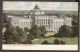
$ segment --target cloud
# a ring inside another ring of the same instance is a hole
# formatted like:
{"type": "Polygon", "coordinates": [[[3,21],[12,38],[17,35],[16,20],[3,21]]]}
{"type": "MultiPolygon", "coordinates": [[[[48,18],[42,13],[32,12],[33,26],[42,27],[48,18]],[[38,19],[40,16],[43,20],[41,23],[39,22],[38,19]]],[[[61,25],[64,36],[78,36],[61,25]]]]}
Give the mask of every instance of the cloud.
{"type": "Polygon", "coordinates": [[[78,3],[77,2],[24,2],[20,1],[22,2],[18,1],[20,2],[17,1],[13,2],[5,1],[4,3],[3,1],[3,10],[32,10],[34,7],[36,3],[39,5],[40,9],[45,10],[78,10],[78,3]]]}
{"type": "Polygon", "coordinates": [[[17,5],[23,6],[27,3],[25,2],[19,2],[19,4],[17,5]]]}

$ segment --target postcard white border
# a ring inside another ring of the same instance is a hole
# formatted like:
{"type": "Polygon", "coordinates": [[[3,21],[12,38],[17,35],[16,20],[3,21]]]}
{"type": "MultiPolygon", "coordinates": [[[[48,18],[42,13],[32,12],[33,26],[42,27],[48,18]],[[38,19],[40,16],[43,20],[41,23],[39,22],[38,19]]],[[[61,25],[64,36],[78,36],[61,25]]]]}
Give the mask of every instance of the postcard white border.
{"type": "Polygon", "coordinates": [[[69,51],[73,50],[71,51],[75,50],[78,50],[78,45],[29,45],[23,44],[25,45],[21,44],[2,44],[2,50],[71,50],[69,51]]]}

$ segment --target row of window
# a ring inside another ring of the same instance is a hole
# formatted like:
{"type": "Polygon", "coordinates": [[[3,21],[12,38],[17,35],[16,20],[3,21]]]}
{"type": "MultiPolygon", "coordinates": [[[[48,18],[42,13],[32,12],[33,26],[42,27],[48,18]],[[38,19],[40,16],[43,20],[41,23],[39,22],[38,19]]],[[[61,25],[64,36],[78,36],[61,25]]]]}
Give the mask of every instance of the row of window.
{"type": "Polygon", "coordinates": [[[40,17],[35,17],[38,18],[49,18],[51,17],[45,16],[46,17],[42,16],[40,17]]]}
{"type": "Polygon", "coordinates": [[[36,20],[36,22],[48,22],[59,23],[63,23],[63,21],[57,21],[45,20],[36,20]]]}
{"type": "Polygon", "coordinates": [[[20,22],[20,24],[32,24],[32,22],[20,22]]]}
{"type": "Polygon", "coordinates": [[[26,25],[31,24],[33,23],[31,22],[19,22],[15,21],[12,23],[17,24],[28,24],[26,25]]]}
{"type": "Polygon", "coordinates": [[[37,22],[37,24],[52,24],[52,21],[51,23],[49,22],[37,22]]]}
{"type": "Polygon", "coordinates": [[[60,26],[54,26],[54,27],[51,25],[39,25],[41,26],[45,26],[46,28],[50,28],[50,29],[54,28],[55,29],[59,29],[60,26]]]}
{"type": "Polygon", "coordinates": [[[55,26],[59,26],[63,25],[63,23],[59,23],[47,22],[37,22],[38,26],[40,24],[53,24],[55,26]]]}

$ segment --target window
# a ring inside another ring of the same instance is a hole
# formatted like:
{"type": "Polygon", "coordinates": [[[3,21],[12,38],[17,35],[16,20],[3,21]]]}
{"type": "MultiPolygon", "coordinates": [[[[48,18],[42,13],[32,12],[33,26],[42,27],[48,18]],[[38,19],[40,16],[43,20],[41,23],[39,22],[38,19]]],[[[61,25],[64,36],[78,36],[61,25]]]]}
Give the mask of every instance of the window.
{"type": "Polygon", "coordinates": [[[46,23],[47,25],[47,21],[46,19],[46,23]]]}
{"type": "Polygon", "coordinates": [[[45,25],[45,20],[44,23],[45,25]]]}
{"type": "Polygon", "coordinates": [[[47,28],[47,25],[46,26],[47,28]]]}
{"type": "Polygon", "coordinates": [[[48,23],[49,25],[49,22],[48,23]]]}

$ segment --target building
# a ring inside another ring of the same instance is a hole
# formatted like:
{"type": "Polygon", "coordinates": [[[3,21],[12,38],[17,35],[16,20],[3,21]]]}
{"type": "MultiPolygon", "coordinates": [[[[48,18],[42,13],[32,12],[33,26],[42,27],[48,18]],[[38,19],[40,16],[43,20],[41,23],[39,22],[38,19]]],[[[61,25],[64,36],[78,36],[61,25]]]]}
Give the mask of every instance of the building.
{"type": "Polygon", "coordinates": [[[20,17],[22,16],[11,16],[12,18],[11,19],[11,23],[12,27],[14,27],[18,26],[23,29],[23,28],[28,27],[29,29],[33,26],[36,25],[41,26],[45,26],[45,27],[48,32],[52,32],[57,33],[59,29],[62,25],[66,25],[71,26],[72,18],[69,17],[61,18],[58,17],[53,15],[45,15],[45,13],[41,10],[37,4],[36,4],[33,10],[30,11],[28,16],[20,17]]]}

